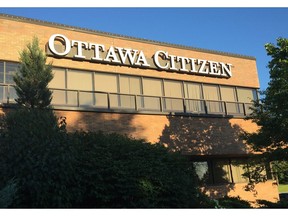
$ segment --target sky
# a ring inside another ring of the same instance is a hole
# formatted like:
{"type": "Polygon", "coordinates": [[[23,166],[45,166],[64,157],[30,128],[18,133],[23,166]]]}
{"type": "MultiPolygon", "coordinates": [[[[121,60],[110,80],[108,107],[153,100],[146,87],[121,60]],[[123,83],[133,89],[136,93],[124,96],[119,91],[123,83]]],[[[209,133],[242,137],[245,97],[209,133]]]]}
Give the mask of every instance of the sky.
{"type": "Polygon", "coordinates": [[[267,88],[269,80],[269,70],[267,67],[270,57],[266,53],[264,46],[267,42],[275,44],[278,37],[288,38],[288,7],[279,7],[275,6],[267,7],[211,7],[207,6],[203,7],[146,7],[97,7],[93,5],[88,7],[60,7],[27,5],[19,7],[11,6],[0,7],[0,13],[21,16],[46,21],[94,30],[163,42],[213,50],[255,57],[256,59],[261,91],[267,88]]]}

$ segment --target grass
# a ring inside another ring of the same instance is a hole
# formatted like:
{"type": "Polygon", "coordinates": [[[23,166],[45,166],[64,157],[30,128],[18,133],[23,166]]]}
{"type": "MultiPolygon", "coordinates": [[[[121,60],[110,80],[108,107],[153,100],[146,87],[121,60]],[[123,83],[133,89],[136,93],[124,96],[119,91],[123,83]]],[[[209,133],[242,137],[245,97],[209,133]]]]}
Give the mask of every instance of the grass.
{"type": "Polygon", "coordinates": [[[288,184],[279,184],[278,189],[279,193],[288,192],[288,184]]]}

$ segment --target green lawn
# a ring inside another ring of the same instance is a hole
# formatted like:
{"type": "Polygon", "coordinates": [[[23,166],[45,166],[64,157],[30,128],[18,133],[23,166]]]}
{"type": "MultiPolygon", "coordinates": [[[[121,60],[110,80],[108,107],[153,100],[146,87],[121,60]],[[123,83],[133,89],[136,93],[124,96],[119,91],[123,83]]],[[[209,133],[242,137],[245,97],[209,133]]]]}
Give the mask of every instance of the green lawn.
{"type": "Polygon", "coordinates": [[[279,192],[280,193],[284,192],[288,192],[288,184],[279,184],[278,188],[279,192]]]}

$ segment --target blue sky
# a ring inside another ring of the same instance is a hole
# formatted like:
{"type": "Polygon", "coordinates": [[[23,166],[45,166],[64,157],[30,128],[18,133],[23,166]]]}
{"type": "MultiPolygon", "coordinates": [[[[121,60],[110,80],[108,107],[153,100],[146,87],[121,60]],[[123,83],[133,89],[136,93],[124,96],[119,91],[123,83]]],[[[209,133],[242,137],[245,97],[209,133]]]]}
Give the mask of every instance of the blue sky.
{"type": "Polygon", "coordinates": [[[269,72],[267,65],[270,59],[267,55],[264,46],[267,43],[276,43],[276,38],[281,37],[288,38],[288,8],[284,7],[234,8],[204,7],[199,8],[187,7],[177,7],[162,8],[158,7],[114,8],[110,7],[52,8],[38,8],[34,7],[18,8],[5,8],[1,7],[0,13],[15,15],[69,25],[107,32],[165,42],[232,53],[252,56],[256,58],[261,90],[266,89],[269,81],[269,72]]]}

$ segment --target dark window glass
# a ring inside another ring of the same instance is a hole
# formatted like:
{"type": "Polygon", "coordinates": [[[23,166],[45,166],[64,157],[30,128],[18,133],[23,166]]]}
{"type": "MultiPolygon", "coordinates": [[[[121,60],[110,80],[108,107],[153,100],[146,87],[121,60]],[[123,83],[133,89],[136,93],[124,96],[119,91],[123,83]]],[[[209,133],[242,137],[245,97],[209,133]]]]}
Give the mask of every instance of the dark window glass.
{"type": "Polygon", "coordinates": [[[202,161],[198,162],[193,162],[193,166],[194,164],[196,174],[200,182],[200,184],[210,184],[212,183],[211,174],[211,167],[210,169],[208,161],[202,161]]]}
{"type": "Polygon", "coordinates": [[[0,83],[4,83],[4,62],[0,62],[0,83]]]}
{"type": "Polygon", "coordinates": [[[5,79],[5,83],[8,84],[14,84],[13,77],[16,72],[17,72],[18,66],[20,64],[15,63],[11,63],[7,62],[6,64],[5,79]]]}

